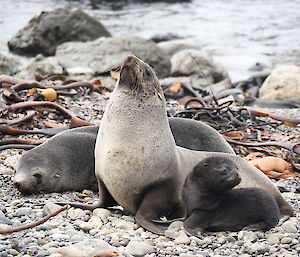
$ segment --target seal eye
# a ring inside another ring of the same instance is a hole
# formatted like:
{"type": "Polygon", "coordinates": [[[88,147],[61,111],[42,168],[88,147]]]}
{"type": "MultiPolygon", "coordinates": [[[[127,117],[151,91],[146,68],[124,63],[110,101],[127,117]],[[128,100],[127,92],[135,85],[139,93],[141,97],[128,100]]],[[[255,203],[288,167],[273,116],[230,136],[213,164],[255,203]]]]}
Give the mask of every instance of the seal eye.
{"type": "Polygon", "coordinates": [[[34,176],[32,177],[35,177],[37,181],[37,184],[40,184],[42,182],[42,178],[41,174],[37,173],[36,173],[32,175],[34,176]]]}
{"type": "Polygon", "coordinates": [[[207,163],[203,163],[204,168],[205,167],[208,167],[210,165],[207,163]]]}

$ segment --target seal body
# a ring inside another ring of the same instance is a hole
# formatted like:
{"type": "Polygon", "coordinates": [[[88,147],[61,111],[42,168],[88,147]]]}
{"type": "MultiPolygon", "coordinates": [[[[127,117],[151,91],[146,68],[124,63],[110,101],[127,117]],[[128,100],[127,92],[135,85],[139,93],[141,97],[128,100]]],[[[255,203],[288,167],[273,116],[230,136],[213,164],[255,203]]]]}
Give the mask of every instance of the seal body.
{"type": "Polygon", "coordinates": [[[225,230],[234,231],[238,231],[246,227],[254,229],[268,230],[273,227],[278,223],[280,215],[278,205],[273,197],[265,190],[261,188],[247,188],[231,189],[240,183],[241,179],[239,175],[237,165],[227,157],[207,157],[197,164],[187,177],[182,190],[182,197],[186,208],[187,218],[184,223],[184,227],[190,235],[198,236],[203,230],[214,231],[220,231],[225,230]]]}
{"type": "Polygon", "coordinates": [[[26,153],[17,161],[15,169],[16,173],[14,179],[14,183],[19,190],[23,193],[44,192],[56,192],[68,190],[81,190],[87,188],[97,190],[97,184],[94,172],[94,147],[99,126],[91,126],[89,127],[77,128],[59,133],[41,145],[34,148],[26,153]]]}
{"type": "MultiPolygon", "coordinates": [[[[124,60],[121,70],[119,79],[114,91],[111,96],[104,114],[98,134],[95,149],[95,170],[99,183],[103,185],[119,205],[123,206],[125,210],[136,215],[136,219],[139,224],[153,232],[163,234],[165,229],[154,221],[165,215],[169,219],[185,216],[185,211],[181,196],[181,190],[187,176],[197,163],[207,157],[229,157],[237,166],[240,171],[241,179],[240,187],[259,187],[264,188],[276,199],[282,214],[293,214],[292,208],[285,201],[276,187],[264,174],[241,158],[232,154],[212,152],[193,151],[176,145],[169,126],[165,106],[165,99],[157,78],[152,68],[134,56],[129,56],[124,60]]],[[[104,206],[101,200],[97,206],[104,206]]]]}
{"type": "MultiPolygon", "coordinates": [[[[99,126],[92,126],[72,129],[62,132],[51,138],[46,142],[39,146],[26,152],[20,159],[15,168],[15,172],[14,182],[17,188],[23,193],[52,192],[56,192],[70,190],[77,190],[88,189],[97,190],[97,182],[95,174],[95,165],[94,150],[99,126]]],[[[189,119],[179,118],[168,118],[169,124],[177,146],[181,146],[193,150],[211,151],[233,153],[232,148],[216,130],[202,122],[189,119]]]]}

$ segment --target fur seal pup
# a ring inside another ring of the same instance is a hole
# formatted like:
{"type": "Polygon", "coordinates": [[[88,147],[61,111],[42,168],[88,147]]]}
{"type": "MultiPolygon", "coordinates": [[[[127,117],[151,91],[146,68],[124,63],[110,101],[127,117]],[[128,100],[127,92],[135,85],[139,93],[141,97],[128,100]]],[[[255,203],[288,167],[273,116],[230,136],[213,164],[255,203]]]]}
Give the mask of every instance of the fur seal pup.
{"type": "Polygon", "coordinates": [[[110,98],[105,111],[98,134],[95,149],[95,172],[100,190],[99,202],[86,208],[107,207],[105,191],[109,192],[113,199],[127,211],[135,215],[136,221],[145,228],[155,233],[163,234],[166,226],[155,223],[161,216],[165,216],[169,219],[174,219],[185,216],[185,210],[181,195],[181,191],[186,177],[198,162],[207,157],[226,157],[234,161],[240,171],[241,179],[240,187],[258,187],[266,189],[276,200],[283,215],[292,215],[293,211],[289,204],[284,200],[276,186],[259,170],[240,157],[230,154],[213,152],[193,151],[182,147],[176,146],[174,138],[171,132],[167,118],[164,95],[158,80],[152,68],[148,65],[134,56],[128,56],[123,63],[117,84],[110,98]]]}
{"type": "Polygon", "coordinates": [[[268,230],[273,227],[278,223],[280,216],[279,208],[274,198],[265,190],[261,188],[247,188],[231,189],[240,183],[241,179],[239,175],[237,165],[227,157],[221,157],[207,157],[195,166],[191,173],[186,178],[182,191],[182,197],[186,208],[187,218],[184,222],[184,227],[190,235],[196,236],[205,230],[210,231],[221,231],[225,230],[234,231],[238,231],[246,227],[259,230],[268,230]]]}
{"type": "MultiPolygon", "coordinates": [[[[88,189],[97,190],[97,182],[95,174],[95,165],[94,150],[99,126],[93,126],[91,127],[84,127],[67,130],[56,135],[41,145],[27,152],[19,159],[15,168],[16,172],[14,179],[15,186],[23,193],[51,192],[55,192],[71,190],[78,191],[84,189],[88,189]]],[[[218,132],[211,127],[202,122],[189,119],[179,118],[168,118],[171,130],[175,139],[176,145],[195,150],[223,152],[234,153],[231,147],[218,132]]]]}

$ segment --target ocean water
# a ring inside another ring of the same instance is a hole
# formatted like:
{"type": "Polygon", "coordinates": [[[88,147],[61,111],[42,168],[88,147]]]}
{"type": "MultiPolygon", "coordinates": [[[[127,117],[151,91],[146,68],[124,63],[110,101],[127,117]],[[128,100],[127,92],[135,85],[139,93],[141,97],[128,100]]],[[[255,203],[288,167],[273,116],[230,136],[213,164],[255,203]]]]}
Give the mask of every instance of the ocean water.
{"type": "Polygon", "coordinates": [[[70,4],[81,8],[91,15],[99,19],[114,36],[123,35],[134,35],[149,38],[154,35],[171,33],[183,38],[195,40],[200,48],[210,53],[215,61],[222,64],[234,81],[244,79],[251,75],[249,68],[259,62],[270,67],[282,63],[290,63],[300,65],[300,0],[230,0],[226,1],[220,0],[196,0],[186,3],[176,3],[172,4],[164,3],[134,3],[115,6],[91,4],[92,0],[79,0],[75,1],[59,0],[14,0],[10,1],[0,0],[0,52],[8,54],[7,42],[17,31],[26,25],[30,18],[45,10],[49,10],[70,4]]]}

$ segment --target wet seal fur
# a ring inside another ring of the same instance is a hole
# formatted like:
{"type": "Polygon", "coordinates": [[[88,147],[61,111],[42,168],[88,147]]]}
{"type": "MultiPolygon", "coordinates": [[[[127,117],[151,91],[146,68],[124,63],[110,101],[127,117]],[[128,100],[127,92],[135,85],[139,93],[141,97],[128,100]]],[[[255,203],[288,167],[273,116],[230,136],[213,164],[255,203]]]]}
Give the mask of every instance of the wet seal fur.
{"type": "Polygon", "coordinates": [[[278,223],[280,216],[280,212],[277,204],[275,200],[266,190],[259,188],[246,188],[232,189],[240,183],[241,179],[239,175],[237,165],[227,157],[207,157],[194,167],[192,171],[187,177],[182,190],[182,197],[186,208],[187,218],[184,222],[184,229],[191,235],[196,236],[200,235],[202,231],[222,231],[226,230],[233,231],[238,231],[244,228],[267,231],[278,223]]]}
{"type": "Polygon", "coordinates": [[[105,199],[108,191],[113,199],[127,211],[135,215],[136,221],[145,228],[157,234],[163,234],[167,227],[161,224],[157,224],[152,220],[159,220],[161,216],[166,216],[169,220],[185,216],[185,210],[181,195],[181,191],[186,177],[198,162],[207,157],[226,157],[231,159],[237,166],[240,172],[241,180],[239,187],[258,187],[266,189],[276,200],[282,215],[292,215],[293,211],[289,204],[285,201],[277,188],[263,173],[243,159],[235,155],[225,153],[194,151],[177,146],[169,126],[166,111],[164,95],[158,80],[152,68],[148,65],[134,56],[128,56],[123,63],[118,82],[110,98],[105,111],[98,134],[95,149],[95,172],[99,185],[100,197],[98,202],[88,208],[105,207],[111,203],[105,199]]]}
{"type": "MultiPolygon", "coordinates": [[[[24,194],[43,192],[78,191],[86,189],[98,190],[95,172],[95,161],[94,152],[99,126],[91,126],[72,129],[57,134],[41,145],[23,154],[16,164],[14,182],[15,186],[24,194]]],[[[202,122],[189,119],[179,118],[168,118],[169,124],[176,143],[176,145],[195,150],[221,152],[234,153],[231,147],[218,132],[209,126],[202,122]]]]}

